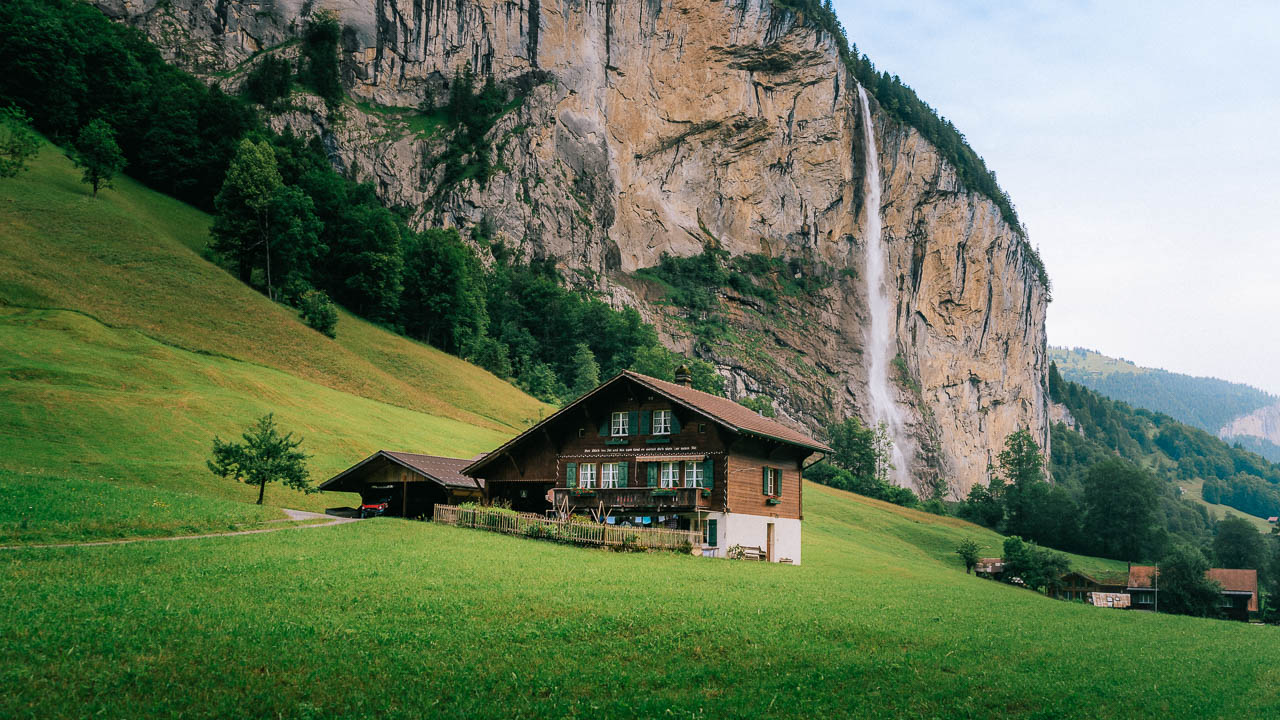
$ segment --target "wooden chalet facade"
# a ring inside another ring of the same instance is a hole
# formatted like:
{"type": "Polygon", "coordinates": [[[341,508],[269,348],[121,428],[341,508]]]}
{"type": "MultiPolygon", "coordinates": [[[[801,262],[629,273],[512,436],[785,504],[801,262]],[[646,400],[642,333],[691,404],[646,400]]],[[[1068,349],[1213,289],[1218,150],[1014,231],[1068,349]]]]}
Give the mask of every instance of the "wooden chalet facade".
{"type": "Polygon", "coordinates": [[[321,484],[318,488],[322,490],[360,493],[362,503],[373,504],[384,502],[389,504],[387,515],[412,518],[430,518],[435,504],[455,504],[469,500],[478,501],[483,499],[483,484],[473,478],[459,472],[475,460],[381,450],[321,484]]]}
{"type": "Polygon", "coordinates": [[[733,545],[755,550],[771,561],[801,562],[802,471],[811,455],[830,452],[827,446],[725,398],[691,389],[686,371],[675,384],[626,370],[461,471],[483,483],[490,500],[507,500],[516,511],[589,514],[609,524],[701,530],[703,555],[724,556],[733,545]]]}

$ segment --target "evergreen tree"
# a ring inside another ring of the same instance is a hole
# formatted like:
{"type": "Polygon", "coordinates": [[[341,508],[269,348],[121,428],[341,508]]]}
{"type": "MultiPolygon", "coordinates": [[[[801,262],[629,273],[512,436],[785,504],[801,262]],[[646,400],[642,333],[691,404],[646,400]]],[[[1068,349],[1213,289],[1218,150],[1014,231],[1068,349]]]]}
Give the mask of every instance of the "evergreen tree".
{"type": "Polygon", "coordinates": [[[76,167],[83,169],[82,181],[92,186],[92,193],[95,198],[100,189],[111,187],[113,178],[125,168],[126,161],[117,142],[114,129],[102,119],[94,119],[82,128],[75,141],[73,150],[69,155],[76,167]]]}
{"type": "Polygon", "coordinates": [[[303,79],[326,102],[327,107],[334,108],[341,102],[344,94],[341,78],[338,53],[342,30],[339,18],[335,12],[326,10],[315,13],[307,22],[303,37],[302,52],[304,63],[303,79]]]}
{"type": "Polygon", "coordinates": [[[421,233],[410,233],[405,244],[404,279],[400,313],[401,323],[408,334],[451,353],[468,352],[486,332],[489,320],[487,312],[483,271],[479,261],[470,247],[463,242],[456,230],[430,229],[421,233]]]}
{"type": "Polygon", "coordinates": [[[570,394],[574,397],[579,397],[585,394],[600,384],[599,366],[589,346],[585,343],[579,343],[571,360],[573,383],[570,389],[570,394]]]}
{"type": "Polygon", "coordinates": [[[1044,459],[1037,444],[1028,430],[1022,429],[1006,437],[1005,447],[997,457],[998,466],[1008,484],[1005,490],[1006,529],[1009,534],[1036,537],[1038,526],[1037,510],[1043,506],[1048,487],[1044,480],[1044,459]]]}

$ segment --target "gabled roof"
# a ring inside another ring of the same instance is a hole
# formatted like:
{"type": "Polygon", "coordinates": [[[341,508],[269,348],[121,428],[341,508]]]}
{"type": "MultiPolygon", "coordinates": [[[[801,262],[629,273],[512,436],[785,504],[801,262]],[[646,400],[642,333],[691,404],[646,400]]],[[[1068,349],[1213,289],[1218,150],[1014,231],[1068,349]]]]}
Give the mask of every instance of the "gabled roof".
{"type": "Polygon", "coordinates": [[[379,450],[379,451],[321,484],[319,489],[325,489],[357,474],[371,463],[381,459],[410,469],[429,480],[449,488],[472,489],[482,489],[483,485],[477,479],[461,474],[463,468],[484,456],[468,459],[379,450]]]}
{"type": "Polygon", "coordinates": [[[1239,594],[1249,593],[1251,597],[1249,605],[1249,611],[1258,611],[1258,592],[1257,571],[1252,569],[1234,569],[1212,568],[1205,573],[1209,579],[1218,582],[1222,587],[1224,593],[1239,594]]]}
{"type": "Polygon", "coordinates": [[[817,452],[832,453],[830,447],[782,424],[767,418],[731,400],[631,371],[626,370],[606,381],[488,454],[463,468],[464,473],[474,472],[491,458],[495,458],[505,450],[607,388],[624,379],[637,383],[717,422],[736,432],[775,440],[817,452]]]}
{"type": "Polygon", "coordinates": [[[1149,588],[1153,588],[1153,581],[1157,573],[1157,566],[1142,566],[1136,565],[1130,567],[1127,587],[1132,589],[1149,588]]]}

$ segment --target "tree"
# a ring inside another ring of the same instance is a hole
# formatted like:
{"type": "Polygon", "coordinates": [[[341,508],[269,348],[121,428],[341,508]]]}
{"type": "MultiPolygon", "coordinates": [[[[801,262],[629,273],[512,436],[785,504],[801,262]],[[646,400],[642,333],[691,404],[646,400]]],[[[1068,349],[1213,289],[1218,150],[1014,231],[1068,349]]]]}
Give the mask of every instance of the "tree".
{"type": "Polygon", "coordinates": [[[298,304],[300,315],[305,324],[331,338],[336,338],[336,326],[338,319],[336,306],[323,292],[313,289],[305,292],[299,297],[298,304]]]}
{"type": "Polygon", "coordinates": [[[1210,565],[1200,551],[1186,544],[1179,544],[1174,546],[1160,563],[1156,580],[1158,609],[1168,613],[1208,617],[1216,615],[1221,597],[1221,585],[1205,577],[1210,565]]]}
{"type": "Polygon", "coordinates": [[[111,180],[126,166],[126,161],[116,141],[114,129],[102,119],[94,119],[81,129],[74,143],[73,150],[69,155],[76,167],[83,169],[82,182],[91,185],[94,198],[100,189],[112,187],[111,180]]]}
{"type": "Polygon", "coordinates": [[[1003,545],[1004,577],[1010,580],[1020,578],[1027,587],[1051,594],[1059,587],[1061,577],[1071,569],[1065,555],[1041,548],[1034,541],[1025,541],[1018,536],[1006,538],[1003,545]]]}
{"type": "Polygon", "coordinates": [[[326,10],[315,13],[307,22],[303,37],[302,54],[304,59],[303,76],[306,83],[322,98],[330,108],[336,107],[342,100],[343,90],[339,65],[338,49],[342,31],[339,17],[335,12],[326,10]]]}
{"type": "Polygon", "coordinates": [[[878,483],[885,485],[890,485],[889,478],[895,467],[892,462],[892,455],[893,443],[889,433],[887,424],[882,420],[874,430],[872,438],[872,449],[874,460],[875,478],[878,483]]]}
{"type": "Polygon", "coordinates": [[[966,569],[966,573],[971,573],[980,558],[980,550],[978,544],[970,538],[966,538],[959,545],[956,550],[956,554],[958,554],[964,563],[966,569]]]}
{"type": "Polygon", "coordinates": [[[999,495],[995,491],[995,481],[999,478],[995,478],[990,486],[979,483],[972,486],[965,501],[960,507],[960,515],[966,519],[993,529],[998,527],[1003,519],[1004,514],[1003,497],[1003,481],[1000,482],[999,495]]]}
{"type": "Polygon", "coordinates": [[[272,111],[281,110],[281,100],[288,97],[293,79],[291,62],[286,58],[268,53],[249,74],[244,85],[244,92],[248,98],[272,111]]]}
{"type": "Polygon", "coordinates": [[[776,413],[772,399],[764,396],[745,396],[738,400],[739,404],[765,417],[776,417],[776,413]]]}
{"type": "Polygon", "coordinates": [[[0,178],[9,178],[17,176],[20,172],[26,169],[26,164],[38,154],[40,147],[40,138],[30,126],[30,120],[20,108],[11,106],[0,108],[0,178]]]}
{"type": "Polygon", "coordinates": [[[1213,553],[1220,568],[1255,569],[1265,576],[1267,569],[1268,550],[1265,539],[1253,524],[1241,517],[1231,516],[1218,522],[1213,543],[1213,553]]]}
{"type": "Polygon", "coordinates": [[[272,414],[266,414],[242,433],[242,442],[225,442],[215,435],[213,442],[212,457],[206,465],[217,476],[260,487],[256,504],[262,505],[266,484],[279,481],[293,489],[309,493],[315,491],[310,484],[306,461],[309,456],[298,449],[302,442],[301,438],[294,439],[292,431],[281,435],[277,428],[272,414]]]}
{"type": "Polygon", "coordinates": [[[276,193],[283,185],[271,146],[265,141],[255,142],[247,138],[240,141],[236,154],[229,164],[223,184],[214,201],[217,214],[211,229],[212,249],[235,264],[241,281],[249,284],[257,258],[267,257],[267,278],[269,293],[271,284],[269,260],[270,254],[271,206],[276,193]]]}
{"type": "Polygon", "coordinates": [[[599,368],[594,355],[588,345],[584,343],[579,343],[570,362],[573,382],[570,392],[575,397],[581,397],[600,384],[599,368]]]}
{"type": "Polygon", "coordinates": [[[489,320],[487,311],[483,270],[473,251],[462,241],[455,228],[409,233],[405,244],[404,277],[400,311],[401,322],[407,333],[448,352],[456,353],[471,349],[486,331],[489,320]]]}
{"type": "Polygon", "coordinates": [[[1038,521],[1036,510],[1044,504],[1044,498],[1049,489],[1044,480],[1045,473],[1043,456],[1038,445],[1028,430],[1022,429],[1006,437],[1005,448],[997,455],[997,464],[1008,484],[1004,491],[1007,532],[1014,535],[1034,537],[1037,531],[1038,521]]]}
{"type": "Polygon", "coordinates": [[[858,417],[849,417],[838,423],[828,426],[827,431],[830,445],[834,451],[830,456],[830,460],[838,466],[857,476],[871,478],[875,476],[876,458],[874,444],[874,431],[864,426],[858,417]]]}
{"type": "Polygon", "coordinates": [[[1083,529],[1090,550],[1095,554],[1115,559],[1140,560],[1151,550],[1155,536],[1159,493],[1157,481],[1150,473],[1124,460],[1110,459],[1094,465],[1084,477],[1083,500],[1084,518],[1083,529]]]}

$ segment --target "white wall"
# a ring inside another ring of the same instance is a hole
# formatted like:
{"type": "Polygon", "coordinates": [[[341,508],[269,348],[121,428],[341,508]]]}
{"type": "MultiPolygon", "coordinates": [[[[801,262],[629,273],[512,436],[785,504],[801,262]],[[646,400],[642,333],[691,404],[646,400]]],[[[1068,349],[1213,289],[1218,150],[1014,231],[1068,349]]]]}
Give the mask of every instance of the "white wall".
{"type": "Polygon", "coordinates": [[[767,525],[772,522],[775,526],[775,559],[789,558],[798,566],[801,561],[801,521],[797,519],[779,518],[736,513],[708,513],[705,518],[718,520],[718,543],[716,548],[703,547],[703,554],[724,558],[730,546],[737,545],[759,547],[763,550],[767,550],[767,525]]]}

